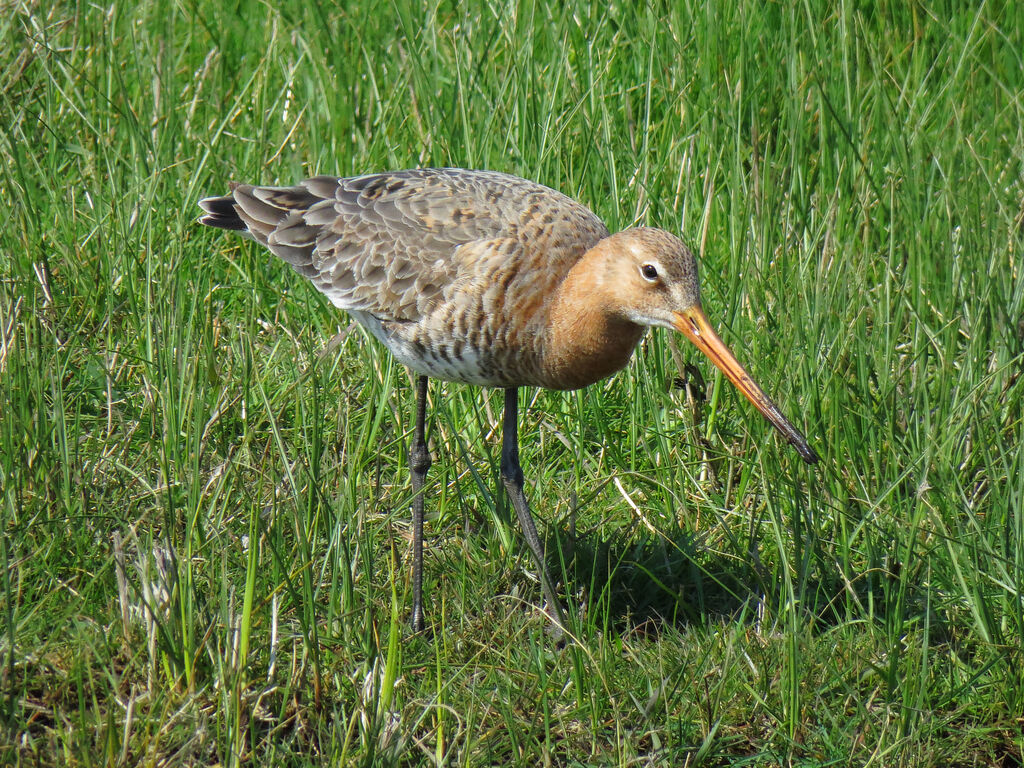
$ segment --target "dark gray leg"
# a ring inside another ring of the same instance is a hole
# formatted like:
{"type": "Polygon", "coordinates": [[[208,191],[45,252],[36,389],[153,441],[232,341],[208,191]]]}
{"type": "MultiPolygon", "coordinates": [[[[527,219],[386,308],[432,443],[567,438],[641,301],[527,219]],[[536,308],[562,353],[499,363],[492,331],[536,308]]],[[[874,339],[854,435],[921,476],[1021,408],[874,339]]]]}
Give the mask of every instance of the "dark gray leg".
{"type": "Polygon", "coordinates": [[[560,632],[567,627],[560,603],[553,587],[553,583],[547,570],[543,545],[538,535],[524,492],[524,477],[519,460],[518,443],[518,388],[506,388],[505,393],[505,403],[503,427],[503,440],[501,460],[501,475],[508,495],[517,515],[523,534],[537,564],[543,592],[548,607],[549,615],[556,624],[556,630],[560,632]]]}
{"type": "Polygon", "coordinates": [[[428,380],[427,376],[419,376],[417,380],[417,407],[413,441],[410,450],[410,464],[413,495],[413,514],[412,518],[413,538],[413,568],[412,572],[413,602],[411,623],[414,631],[419,633],[424,627],[424,617],[422,597],[423,543],[423,531],[424,511],[423,488],[426,475],[431,465],[431,459],[425,437],[426,404],[428,380]]]}

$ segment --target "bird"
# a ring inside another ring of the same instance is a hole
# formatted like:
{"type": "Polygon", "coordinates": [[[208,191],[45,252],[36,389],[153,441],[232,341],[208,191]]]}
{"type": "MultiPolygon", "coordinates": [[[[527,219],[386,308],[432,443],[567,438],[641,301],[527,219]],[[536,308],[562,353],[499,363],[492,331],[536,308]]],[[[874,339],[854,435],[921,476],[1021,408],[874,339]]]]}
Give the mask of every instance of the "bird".
{"type": "Polygon", "coordinates": [[[496,171],[455,168],[426,168],[374,173],[351,177],[315,176],[288,187],[230,183],[228,194],[200,200],[202,225],[241,232],[287,263],[362,326],[415,374],[416,413],[409,453],[412,493],[412,629],[424,630],[423,581],[424,482],[432,461],[425,437],[428,383],[431,378],[505,390],[500,475],[536,565],[549,617],[560,631],[567,626],[526,496],[518,446],[518,389],[526,387],[573,391],[597,382],[625,367],[648,328],[661,327],[680,332],[713,362],[810,465],[820,460],[807,440],[757,384],[718,335],[702,309],[695,256],[679,237],[663,229],[639,226],[612,233],[595,213],[570,197],[538,183],[496,171]]]}

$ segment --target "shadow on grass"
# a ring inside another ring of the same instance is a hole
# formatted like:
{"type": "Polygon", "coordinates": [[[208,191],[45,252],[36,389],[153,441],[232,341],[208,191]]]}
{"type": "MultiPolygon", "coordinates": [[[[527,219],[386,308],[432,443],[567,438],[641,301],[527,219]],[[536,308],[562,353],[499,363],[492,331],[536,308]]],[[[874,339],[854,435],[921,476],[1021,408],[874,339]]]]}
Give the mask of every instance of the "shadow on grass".
{"type": "MultiPolygon", "coordinates": [[[[899,579],[898,570],[873,581],[861,581],[854,590],[822,557],[813,557],[809,577],[785,579],[778,567],[762,564],[756,550],[741,558],[734,553],[713,552],[701,546],[697,536],[682,532],[672,538],[664,534],[605,538],[595,534],[579,535],[551,526],[546,535],[550,569],[559,576],[560,592],[595,617],[606,615],[611,626],[620,630],[643,624],[667,624],[680,627],[726,619],[733,620],[746,611],[752,618],[777,615],[794,598],[808,624],[821,630],[863,613],[863,606],[872,602],[878,611],[890,604],[887,595],[899,579]]],[[[904,604],[904,611],[915,611],[913,599],[904,604]]]]}
{"type": "Polygon", "coordinates": [[[563,592],[581,598],[589,614],[607,615],[611,624],[617,628],[651,622],[684,625],[735,615],[747,605],[765,596],[759,586],[763,581],[749,564],[702,551],[695,536],[681,533],[673,539],[655,535],[635,537],[621,536],[607,538],[594,534],[575,536],[570,531],[549,529],[548,551],[554,553],[548,564],[556,574],[560,569],[560,561],[564,562],[561,579],[563,592]]]}

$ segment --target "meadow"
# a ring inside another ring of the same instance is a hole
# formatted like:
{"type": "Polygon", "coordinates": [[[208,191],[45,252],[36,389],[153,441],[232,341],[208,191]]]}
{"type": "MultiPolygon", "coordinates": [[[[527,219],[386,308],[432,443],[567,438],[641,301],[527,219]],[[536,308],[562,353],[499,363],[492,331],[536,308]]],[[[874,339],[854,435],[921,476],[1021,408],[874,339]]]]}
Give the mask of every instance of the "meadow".
{"type": "Polygon", "coordinates": [[[6,2],[0,35],[0,764],[19,766],[454,765],[471,766],[1022,766],[1024,739],[1024,4],[1008,2],[659,3],[405,0],[95,3],[6,2]],[[448,165],[505,171],[547,184],[588,204],[614,231],[639,223],[679,232],[699,256],[705,310],[726,341],[823,457],[809,468],[711,365],[672,333],[649,333],[627,370],[581,392],[524,391],[519,432],[528,494],[560,582],[571,630],[562,644],[548,636],[536,574],[499,480],[501,393],[438,381],[431,386],[426,575],[429,633],[408,629],[410,506],[408,455],[414,396],[408,372],[303,279],[253,243],[196,225],[197,199],[226,192],[229,180],[287,184],[307,176],[448,165]]]}

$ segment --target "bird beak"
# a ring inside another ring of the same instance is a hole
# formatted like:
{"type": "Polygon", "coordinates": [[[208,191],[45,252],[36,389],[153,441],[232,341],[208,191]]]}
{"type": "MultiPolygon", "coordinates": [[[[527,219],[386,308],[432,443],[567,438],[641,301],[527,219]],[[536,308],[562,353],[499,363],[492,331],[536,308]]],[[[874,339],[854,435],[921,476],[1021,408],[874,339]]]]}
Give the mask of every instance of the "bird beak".
{"type": "Polygon", "coordinates": [[[819,462],[819,456],[810,446],[803,435],[781,412],[775,404],[753,380],[711,326],[705,314],[698,305],[679,312],[674,312],[674,327],[683,334],[714,363],[792,445],[807,463],[812,464],[819,462]]]}

